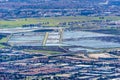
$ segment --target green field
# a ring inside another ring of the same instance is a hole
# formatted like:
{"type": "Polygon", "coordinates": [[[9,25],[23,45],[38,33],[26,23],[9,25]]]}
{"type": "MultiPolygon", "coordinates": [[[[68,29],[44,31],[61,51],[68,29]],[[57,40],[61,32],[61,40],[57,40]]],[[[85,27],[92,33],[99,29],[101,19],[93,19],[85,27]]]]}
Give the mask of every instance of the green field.
{"type": "Polygon", "coordinates": [[[60,54],[62,52],[54,51],[49,51],[45,50],[47,51],[43,50],[24,50],[24,51],[32,53],[42,53],[46,55],[51,55],[56,54],[60,54]]]}
{"type": "Polygon", "coordinates": [[[6,43],[7,41],[7,37],[3,37],[5,38],[0,39],[0,43],[6,43]]]}
{"type": "Polygon", "coordinates": [[[5,37],[1,39],[0,38],[0,48],[4,48],[5,46],[1,44],[2,43],[6,43],[7,41],[7,37],[5,37]]]}
{"type": "MultiPolygon", "coordinates": [[[[69,17],[51,17],[37,18],[26,18],[16,19],[12,20],[14,19],[10,20],[0,20],[0,28],[6,28],[21,27],[22,25],[29,24],[33,24],[42,23],[49,22],[49,24],[44,24],[41,26],[56,26],[60,23],[65,22],[80,21],[87,21],[96,20],[100,20],[99,17],[95,17],[81,16],[75,16],[77,17],[71,16],[67,16],[69,17]]],[[[104,17],[103,21],[104,20],[120,20],[120,17],[116,16],[110,16],[108,17],[104,17]]]]}

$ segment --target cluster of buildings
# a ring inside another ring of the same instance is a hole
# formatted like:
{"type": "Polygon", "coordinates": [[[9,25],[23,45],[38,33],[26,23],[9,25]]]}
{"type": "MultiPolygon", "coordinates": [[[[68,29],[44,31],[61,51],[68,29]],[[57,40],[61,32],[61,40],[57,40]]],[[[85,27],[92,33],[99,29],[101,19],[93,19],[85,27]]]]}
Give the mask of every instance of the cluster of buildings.
{"type": "Polygon", "coordinates": [[[5,61],[1,61],[0,66],[0,79],[2,80],[6,80],[7,78],[11,79],[15,79],[17,78],[18,80],[21,79],[31,80],[35,79],[35,80],[39,79],[52,80],[61,80],[59,79],[66,80],[78,80],[85,79],[83,80],[92,79],[98,79],[96,80],[105,79],[119,79],[120,74],[120,68],[119,70],[120,65],[120,61],[119,56],[113,55],[112,54],[108,56],[104,56],[106,55],[104,54],[101,55],[106,57],[100,57],[98,53],[98,57],[94,57],[97,55],[92,56],[88,54],[87,57],[83,52],[73,53],[65,53],[63,54],[46,56],[45,53],[35,53],[35,52],[32,54],[25,52],[15,51],[13,50],[9,53],[5,53],[5,52],[0,54],[1,56],[6,55],[10,55],[10,58],[12,58],[17,55],[18,58],[11,60],[9,59],[5,61]],[[22,54],[23,58],[19,58],[22,54]],[[11,75],[12,77],[9,76],[11,75]],[[24,57],[23,55],[24,53],[24,57]]]}
{"type": "Polygon", "coordinates": [[[119,5],[115,4],[111,4],[114,3],[120,2],[118,1],[108,1],[106,2],[105,1],[106,0],[102,0],[94,1],[96,0],[90,1],[89,0],[83,1],[82,0],[72,1],[67,0],[65,1],[61,0],[57,1],[51,0],[45,1],[47,0],[40,1],[42,0],[38,1],[27,1],[27,0],[22,2],[21,0],[17,1],[14,1],[2,0],[1,3],[0,8],[1,6],[0,18],[3,19],[3,18],[5,19],[12,18],[35,17],[44,17],[61,16],[75,16],[79,15],[96,16],[119,16],[119,5]],[[103,1],[103,3],[105,2],[105,3],[106,4],[101,4],[103,1]],[[3,1],[3,4],[2,2],[3,1]],[[66,4],[63,4],[64,3],[66,4]]]}

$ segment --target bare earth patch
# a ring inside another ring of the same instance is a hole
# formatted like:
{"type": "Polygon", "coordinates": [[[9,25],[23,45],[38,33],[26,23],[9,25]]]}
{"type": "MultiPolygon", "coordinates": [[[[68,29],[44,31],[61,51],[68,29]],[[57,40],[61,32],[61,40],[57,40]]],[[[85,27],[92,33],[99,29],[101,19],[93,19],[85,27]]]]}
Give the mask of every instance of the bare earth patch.
{"type": "Polygon", "coordinates": [[[89,57],[92,58],[110,58],[111,56],[109,54],[105,53],[101,53],[97,54],[89,54],[89,57]]]}

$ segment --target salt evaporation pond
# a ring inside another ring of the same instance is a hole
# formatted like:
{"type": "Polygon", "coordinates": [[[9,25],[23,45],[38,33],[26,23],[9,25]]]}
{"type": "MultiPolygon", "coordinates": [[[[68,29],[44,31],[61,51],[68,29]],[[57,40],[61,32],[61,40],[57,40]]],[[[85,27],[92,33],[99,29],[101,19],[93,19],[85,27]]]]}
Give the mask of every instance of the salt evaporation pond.
{"type": "Polygon", "coordinates": [[[71,48],[68,50],[73,51],[75,52],[76,51],[80,51],[93,52],[99,52],[100,50],[89,49],[85,48],[77,47],[79,48],[71,48]]]}
{"type": "Polygon", "coordinates": [[[66,31],[65,33],[64,31],[63,37],[64,39],[73,38],[77,38],[90,37],[97,37],[110,36],[115,36],[113,35],[107,34],[97,33],[93,32],[81,31],[66,31]]]}
{"type": "Polygon", "coordinates": [[[62,38],[67,39],[75,39],[75,41],[73,40],[71,40],[63,42],[65,44],[69,46],[81,46],[95,48],[115,48],[120,47],[120,44],[118,43],[113,42],[109,42],[98,40],[94,40],[94,39],[92,40],[90,39],[91,40],[87,39],[76,40],[79,38],[83,38],[98,37],[103,37],[107,36],[105,37],[110,36],[114,36],[116,35],[105,34],[92,32],[80,31],[66,31],[68,32],[64,32],[64,37],[62,38]]]}
{"type": "MultiPolygon", "coordinates": [[[[86,39],[76,40],[79,38],[83,38],[98,37],[113,36],[115,35],[105,34],[97,33],[93,32],[81,31],[65,31],[63,35],[63,39],[72,39],[74,40],[64,41],[62,42],[61,46],[82,46],[86,47],[99,48],[111,48],[120,47],[120,44],[119,43],[111,42],[107,42],[99,40],[92,39],[88,40],[90,39],[86,39]]],[[[22,37],[20,33],[20,35],[18,34],[13,35],[9,41],[7,42],[10,43],[14,43],[20,45],[20,44],[24,45],[37,46],[41,46],[41,42],[43,41],[44,37],[43,35],[37,34],[36,36],[36,33],[32,33],[32,31],[30,35],[30,33],[27,33],[23,36],[22,37]]],[[[55,46],[59,44],[51,44],[53,43],[46,45],[48,46],[55,46]]]]}
{"type": "Polygon", "coordinates": [[[81,40],[77,41],[67,41],[63,43],[71,46],[81,46],[95,48],[115,48],[120,47],[120,44],[119,43],[109,42],[102,41],[98,40],[81,40]]]}
{"type": "Polygon", "coordinates": [[[35,40],[39,40],[43,39],[43,37],[37,36],[26,37],[22,36],[24,37],[14,37],[9,40],[13,41],[11,40],[16,41],[24,41],[35,40]]]}

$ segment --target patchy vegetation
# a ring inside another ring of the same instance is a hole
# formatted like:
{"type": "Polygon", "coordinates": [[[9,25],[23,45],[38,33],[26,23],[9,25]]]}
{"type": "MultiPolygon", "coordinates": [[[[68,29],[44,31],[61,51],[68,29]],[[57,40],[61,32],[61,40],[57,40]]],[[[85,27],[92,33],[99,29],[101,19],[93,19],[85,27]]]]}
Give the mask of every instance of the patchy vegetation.
{"type": "Polygon", "coordinates": [[[73,23],[77,22],[78,23],[82,22],[97,21],[97,22],[103,20],[101,21],[108,20],[120,20],[120,17],[114,16],[107,17],[107,16],[102,19],[98,17],[79,16],[73,17],[75,16],[70,16],[66,17],[65,16],[61,17],[53,17],[39,18],[24,18],[12,20],[7,21],[9,20],[0,20],[0,28],[7,28],[22,27],[24,25],[32,24],[30,25],[37,24],[41,24],[41,26],[52,26],[56,27],[57,26],[61,26],[59,27],[63,26],[67,27],[70,26],[69,23],[73,23]]]}

